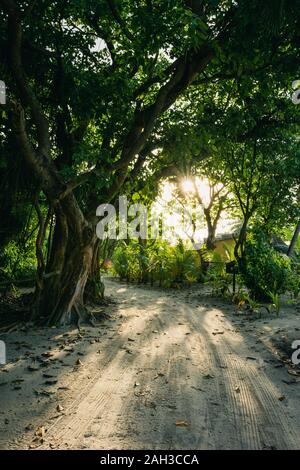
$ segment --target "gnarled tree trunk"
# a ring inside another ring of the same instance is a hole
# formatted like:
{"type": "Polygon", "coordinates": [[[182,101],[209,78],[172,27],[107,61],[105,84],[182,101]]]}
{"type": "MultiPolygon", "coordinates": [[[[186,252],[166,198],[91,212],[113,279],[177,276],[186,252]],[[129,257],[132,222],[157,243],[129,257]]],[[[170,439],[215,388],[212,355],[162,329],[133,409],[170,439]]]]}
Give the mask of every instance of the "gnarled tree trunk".
{"type": "Polygon", "coordinates": [[[91,263],[91,267],[84,294],[84,300],[87,302],[98,302],[104,299],[104,285],[101,279],[100,266],[100,260],[101,244],[98,238],[94,245],[93,254],[91,263]]]}
{"type": "Polygon", "coordinates": [[[33,319],[39,319],[49,325],[59,324],[60,325],[74,323],[79,324],[83,322],[93,322],[93,318],[84,305],[84,293],[87,281],[91,271],[95,245],[97,241],[96,234],[93,225],[84,218],[73,195],[69,195],[56,205],[55,212],[56,222],[50,256],[44,276],[43,285],[39,296],[38,303],[33,306],[33,319]]]}

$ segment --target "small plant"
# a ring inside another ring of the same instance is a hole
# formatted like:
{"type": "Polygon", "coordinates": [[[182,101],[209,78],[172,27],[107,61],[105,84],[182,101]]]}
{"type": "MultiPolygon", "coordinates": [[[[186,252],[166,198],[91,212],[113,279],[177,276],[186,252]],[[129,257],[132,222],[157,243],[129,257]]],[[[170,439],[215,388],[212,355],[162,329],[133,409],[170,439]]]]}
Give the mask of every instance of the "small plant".
{"type": "Polygon", "coordinates": [[[232,298],[233,303],[237,306],[238,309],[242,308],[245,304],[249,304],[249,300],[250,300],[248,292],[242,288],[240,288],[237,293],[234,294],[232,298]]]}
{"type": "Polygon", "coordinates": [[[278,292],[271,292],[270,290],[269,294],[269,298],[270,297],[272,301],[271,307],[274,311],[275,310],[276,315],[279,316],[281,308],[280,295],[278,292]]]}
{"type": "Polygon", "coordinates": [[[251,313],[258,314],[260,317],[261,315],[261,307],[262,307],[261,303],[260,303],[254,299],[250,297],[249,298],[249,306],[251,313]]]}
{"type": "Polygon", "coordinates": [[[215,295],[225,297],[230,296],[230,292],[231,292],[230,288],[232,281],[231,276],[226,273],[225,263],[222,257],[219,253],[215,252],[209,252],[209,258],[211,264],[208,270],[206,278],[206,283],[212,285],[212,294],[215,295]]]}

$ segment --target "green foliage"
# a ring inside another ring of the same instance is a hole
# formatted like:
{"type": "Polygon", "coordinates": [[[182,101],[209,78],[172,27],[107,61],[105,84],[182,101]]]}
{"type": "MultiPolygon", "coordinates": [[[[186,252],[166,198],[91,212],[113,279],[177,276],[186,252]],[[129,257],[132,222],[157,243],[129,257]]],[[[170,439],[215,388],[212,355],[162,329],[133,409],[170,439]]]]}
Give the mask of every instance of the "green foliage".
{"type": "Polygon", "coordinates": [[[240,307],[249,301],[249,293],[241,286],[240,286],[237,292],[233,295],[232,300],[238,307],[240,307]]]}
{"type": "Polygon", "coordinates": [[[198,275],[199,266],[197,266],[197,257],[193,251],[186,250],[183,243],[179,242],[172,250],[170,260],[170,270],[171,278],[174,283],[178,284],[185,282],[192,283],[197,281],[198,275]]]}
{"type": "Polygon", "coordinates": [[[1,263],[1,277],[13,281],[19,278],[34,274],[36,267],[36,263],[34,241],[33,237],[25,247],[21,245],[14,240],[9,242],[4,249],[2,253],[0,261],[1,263]]]}
{"type": "Polygon", "coordinates": [[[199,260],[196,253],[186,249],[183,243],[181,242],[174,246],[165,241],[151,241],[148,245],[144,242],[140,242],[130,241],[129,243],[121,242],[114,252],[112,259],[113,263],[113,270],[120,278],[128,281],[150,283],[165,287],[179,287],[185,284],[190,284],[196,282],[199,278],[200,273],[199,260]]]}
{"type": "Polygon", "coordinates": [[[288,289],[292,296],[295,300],[299,299],[300,293],[300,262],[299,257],[296,258],[291,260],[291,270],[289,276],[288,285],[288,289]]]}
{"type": "Polygon", "coordinates": [[[271,290],[268,294],[272,302],[271,304],[271,308],[275,310],[276,315],[279,316],[280,311],[281,307],[280,294],[277,292],[273,292],[271,290]]]}
{"type": "Polygon", "coordinates": [[[266,234],[261,230],[253,230],[248,236],[245,248],[245,256],[242,271],[242,279],[254,299],[267,301],[272,300],[272,296],[277,294],[284,293],[289,287],[289,282],[291,270],[290,265],[290,261],[285,255],[281,255],[273,249],[266,234]]]}
{"type": "Polygon", "coordinates": [[[210,260],[211,265],[210,266],[206,278],[206,282],[212,285],[213,289],[212,292],[213,295],[222,296],[226,296],[230,294],[230,286],[232,282],[232,276],[226,273],[226,266],[225,262],[220,254],[216,252],[211,251],[208,255],[210,260]]]}

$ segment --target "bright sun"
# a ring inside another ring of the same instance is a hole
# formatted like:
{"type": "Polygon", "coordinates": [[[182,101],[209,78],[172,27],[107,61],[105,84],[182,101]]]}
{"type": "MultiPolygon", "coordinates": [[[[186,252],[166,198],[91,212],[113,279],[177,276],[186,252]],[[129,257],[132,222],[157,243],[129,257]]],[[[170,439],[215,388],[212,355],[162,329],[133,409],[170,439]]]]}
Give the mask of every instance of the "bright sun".
{"type": "Polygon", "coordinates": [[[184,192],[188,194],[189,193],[194,193],[195,191],[195,189],[193,181],[189,179],[184,179],[182,182],[182,188],[184,192]]]}
{"type": "Polygon", "coordinates": [[[186,195],[192,195],[196,193],[196,189],[199,194],[200,195],[204,205],[205,206],[209,205],[211,198],[211,191],[209,182],[207,179],[203,178],[196,177],[195,182],[190,179],[186,178],[187,179],[182,180],[181,185],[183,190],[186,195]]]}

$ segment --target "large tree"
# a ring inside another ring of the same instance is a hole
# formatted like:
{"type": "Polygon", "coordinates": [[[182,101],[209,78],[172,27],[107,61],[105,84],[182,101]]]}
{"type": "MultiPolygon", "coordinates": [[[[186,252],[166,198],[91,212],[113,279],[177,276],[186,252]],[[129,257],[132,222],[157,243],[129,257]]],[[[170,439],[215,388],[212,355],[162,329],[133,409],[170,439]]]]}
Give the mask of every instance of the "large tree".
{"type": "MultiPolygon", "coordinates": [[[[265,1],[263,17],[271,17],[273,22],[272,31],[267,30],[263,21],[257,20],[256,12],[261,2],[237,1],[146,1],[88,0],[80,2],[72,1],[29,1],[1,0],[1,55],[4,77],[9,87],[8,120],[11,134],[17,141],[25,164],[32,174],[39,190],[46,195],[50,215],[54,214],[55,226],[48,263],[41,263],[33,312],[36,318],[43,317],[49,323],[63,323],[88,319],[89,315],[84,305],[84,294],[87,283],[97,265],[99,244],[95,231],[95,210],[98,204],[113,200],[131,175],[135,175],[143,165],[149,154],[147,146],[159,129],[164,116],[171,118],[174,106],[190,87],[211,83],[218,77],[238,76],[240,81],[255,69],[274,66],[281,70],[277,62],[287,51],[292,53],[299,20],[298,11],[293,9],[295,2],[285,1],[286,9],[277,9],[281,1],[265,1]]],[[[46,221],[41,219],[40,238],[44,237],[46,221]]]]}

